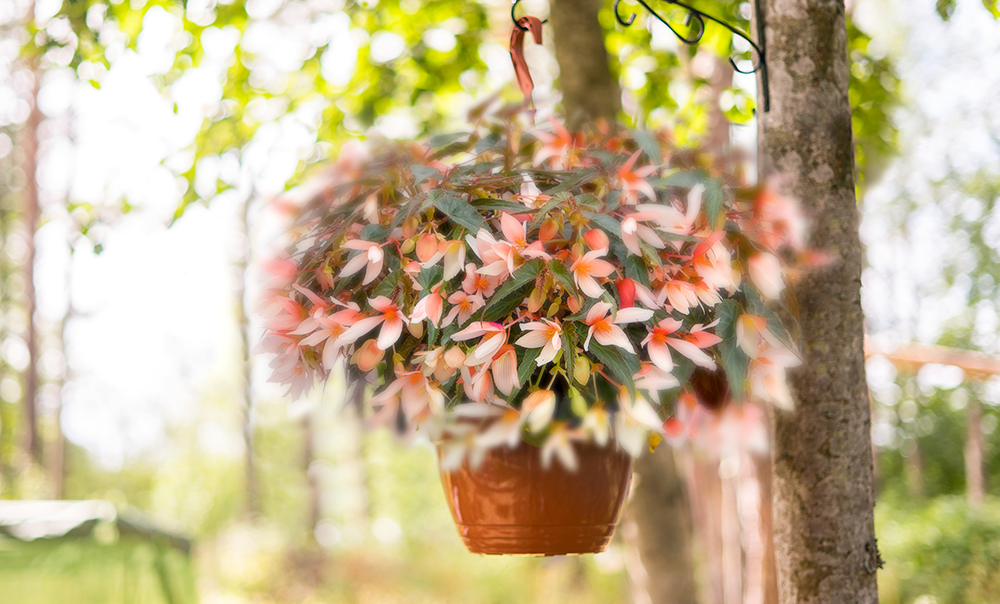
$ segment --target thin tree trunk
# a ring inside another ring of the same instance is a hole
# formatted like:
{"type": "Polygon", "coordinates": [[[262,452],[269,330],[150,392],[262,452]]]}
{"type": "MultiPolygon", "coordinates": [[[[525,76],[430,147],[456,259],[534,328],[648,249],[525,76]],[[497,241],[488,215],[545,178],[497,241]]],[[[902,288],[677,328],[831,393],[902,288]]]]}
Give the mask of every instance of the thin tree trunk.
{"type": "Polygon", "coordinates": [[[25,239],[27,250],[24,267],[25,289],[25,311],[27,318],[26,345],[30,359],[24,373],[23,411],[24,415],[23,446],[35,463],[43,465],[42,446],[38,431],[37,416],[38,370],[39,346],[35,314],[37,307],[36,294],[34,282],[36,253],[35,236],[38,227],[40,215],[39,193],[37,177],[39,142],[39,130],[43,117],[38,105],[41,76],[41,72],[33,65],[31,70],[34,81],[31,96],[31,109],[27,120],[21,145],[24,156],[23,170],[25,175],[24,204],[25,239]]]}
{"type": "Polygon", "coordinates": [[[556,56],[560,69],[560,81],[567,121],[570,128],[577,129],[589,122],[600,120],[614,122],[620,106],[620,89],[610,70],[607,51],[604,42],[604,32],[598,19],[598,14],[601,4],[600,0],[552,0],[550,14],[556,56]]]}
{"type": "Polygon", "coordinates": [[[790,382],[798,406],[794,412],[776,412],[774,419],[774,494],[775,544],[781,601],[787,604],[842,603],[862,604],[877,602],[876,571],[879,561],[874,535],[873,465],[863,345],[863,317],[860,299],[861,256],[854,182],[854,164],[848,84],[847,41],[844,0],[759,0],[770,76],[771,112],[760,114],[760,150],[764,177],[773,171],[785,175],[789,192],[800,200],[811,219],[811,244],[836,259],[831,267],[805,275],[794,291],[799,306],[804,366],[790,373],[790,382]]]}
{"type": "Polygon", "coordinates": [[[985,491],[984,468],[983,464],[984,452],[984,439],[981,422],[982,418],[982,409],[979,400],[975,397],[970,397],[967,409],[967,433],[964,451],[967,488],[967,499],[970,506],[977,507],[981,505],[985,491]]]}
{"type": "MultiPolygon", "coordinates": [[[[691,556],[691,512],[671,451],[663,447],[656,453],[643,455],[636,463],[636,472],[641,477],[634,491],[627,513],[637,526],[637,543],[651,604],[682,604],[695,601],[694,577],[691,556]]],[[[567,122],[571,128],[579,128],[589,122],[600,120],[614,123],[620,104],[620,91],[610,69],[603,30],[598,19],[599,0],[552,0],[550,13],[556,57],[560,67],[560,79],[567,122]]]]}
{"type": "Polygon", "coordinates": [[[252,194],[243,204],[240,214],[244,248],[237,264],[239,279],[236,293],[237,303],[237,316],[240,333],[242,371],[243,375],[243,399],[242,432],[244,444],[244,472],[246,507],[246,514],[252,518],[260,512],[258,489],[254,456],[253,417],[252,362],[250,339],[250,322],[247,310],[247,297],[246,284],[252,248],[249,221],[249,211],[253,196],[252,194]]]}
{"type": "Polygon", "coordinates": [[[696,600],[696,587],[694,578],[692,556],[692,525],[690,505],[684,482],[678,472],[673,451],[669,446],[660,446],[652,453],[645,453],[635,461],[635,469],[637,482],[628,505],[628,517],[637,527],[634,540],[646,578],[646,589],[651,604],[694,604],[696,600]]]}

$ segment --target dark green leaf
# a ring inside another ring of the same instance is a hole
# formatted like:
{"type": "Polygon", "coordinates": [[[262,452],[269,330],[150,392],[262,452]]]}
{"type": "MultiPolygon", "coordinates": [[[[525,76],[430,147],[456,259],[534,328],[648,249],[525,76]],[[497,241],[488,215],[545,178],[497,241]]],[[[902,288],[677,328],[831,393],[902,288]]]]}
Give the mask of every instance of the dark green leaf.
{"type": "Polygon", "coordinates": [[[589,346],[589,352],[593,353],[600,363],[607,367],[618,381],[629,389],[630,395],[635,396],[635,387],[633,377],[639,370],[639,362],[637,357],[624,351],[617,347],[606,347],[592,340],[589,346]]]}
{"type": "Polygon", "coordinates": [[[705,182],[704,202],[705,210],[708,218],[709,224],[713,229],[717,229],[722,215],[722,210],[725,198],[724,192],[719,184],[716,180],[712,179],[705,182]]]}
{"type": "Polygon", "coordinates": [[[610,235],[611,235],[620,240],[622,239],[621,224],[614,218],[607,214],[600,213],[584,212],[584,216],[588,218],[591,222],[595,223],[610,235]]]}
{"type": "Polygon", "coordinates": [[[550,270],[555,277],[563,286],[570,293],[575,296],[579,295],[576,288],[574,280],[570,271],[560,260],[554,258],[549,261],[548,265],[550,270]]]}
{"type": "Polygon", "coordinates": [[[443,175],[440,170],[434,167],[418,164],[414,164],[410,166],[410,170],[414,177],[414,183],[419,184],[430,179],[440,180],[443,175]]]}
{"type": "Polygon", "coordinates": [[[432,204],[452,222],[465,228],[472,234],[477,233],[483,224],[483,219],[473,206],[460,198],[449,196],[434,196],[432,204]]]}
{"type": "Polygon", "coordinates": [[[497,289],[484,310],[483,317],[485,321],[496,321],[506,316],[519,305],[527,294],[527,290],[544,265],[543,261],[539,259],[533,259],[521,266],[497,289]]]}
{"type": "Polygon", "coordinates": [[[662,157],[659,143],[654,134],[644,130],[638,129],[633,129],[632,133],[635,140],[653,164],[660,164],[662,161],[662,157]]]}
{"type": "Polygon", "coordinates": [[[722,340],[719,345],[721,361],[733,398],[739,401],[743,396],[749,363],[749,359],[736,342],[736,325],[741,309],[735,300],[727,299],[716,306],[715,310],[719,323],[716,329],[716,333],[722,340]]]}
{"type": "Polygon", "coordinates": [[[536,211],[519,203],[498,199],[478,199],[471,202],[472,206],[479,210],[487,210],[513,212],[518,214],[525,213],[532,213],[536,211]]]}
{"type": "Polygon", "coordinates": [[[599,173],[595,170],[574,172],[572,177],[571,177],[552,188],[544,192],[545,194],[552,195],[563,192],[568,192],[585,183],[594,178],[599,173]]]}
{"type": "Polygon", "coordinates": [[[362,240],[378,243],[385,240],[388,230],[386,227],[378,224],[367,224],[362,229],[360,235],[362,240]]]}
{"type": "Polygon", "coordinates": [[[527,230],[531,230],[539,226],[554,209],[570,198],[568,194],[562,195],[555,195],[544,204],[537,212],[530,225],[527,230]]]}
{"type": "Polygon", "coordinates": [[[591,193],[585,193],[576,196],[576,200],[579,205],[590,209],[596,212],[602,211],[603,204],[597,196],[591,193]]]}
{"type": "Polygon", "coordinates": [[[574,371],[576,359],[577,336],[576,331],[576,324],[572,323],[563,323],[562,345],[564,366],[566,370],[566,379],[568,384],[572,386],[574,382],[574,371]]]}

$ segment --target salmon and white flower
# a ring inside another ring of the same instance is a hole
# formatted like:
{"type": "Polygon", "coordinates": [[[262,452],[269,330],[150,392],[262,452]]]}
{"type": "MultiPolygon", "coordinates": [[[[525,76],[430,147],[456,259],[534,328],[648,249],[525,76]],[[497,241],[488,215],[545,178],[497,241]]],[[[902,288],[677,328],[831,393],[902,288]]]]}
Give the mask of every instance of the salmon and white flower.
{"type": "Polygon", "coordinates": [[[458,346],[452,346],[448,348],[443,346],[414,354],[414,361],[421,364],[422,370],[425,376],[433,376],[439,382],[446,382],[457,371],[463,366],[466,355],[458,346]]]}
{"type": "Polygon", "coordinates": [[[301,340],[300,345],[305,346],[323,346],[322,361],[323,367],[328,370],[333,367],[341,349],[348,344],[340,339],[348,328],[358,321],[359,308],[353,301],[345,304],[345,308],[330,315],[322,315],[316,319],[317,329],[301,340]]]}
{"type": "MultiPolygon", "coordinates": [[[[466,242],[459,240],[447,240],[449,241],[434,242],[435,248],[426,260],[421,260],[423,268],[429,268],[435,265],[443,259],[443,277],[446,281],[451,279],[457,275],[462,269],[465,263],[466,253],[466,242]]],[[[420,249],[418,243],[418,259],[420,255],[420,249]]]]}
{"type": "Polygon", "coordinates": [[[522,403],[521,412],[523,419],[527,424],[530,431],[534,433],[542,432],[550,423],[554,415],[556,408],[557,398],[555,392],[545,389],[539,389],[529,394],[522,403]]]}
{"type": "Polygon", "coordinates": [[[651,361],[661,370],[669,373],[673,368],[673,362],[670,351],[670,346],[697,365],[712,370],[716,369],[716,362],[702,350],[720,342],[721,338],[714,334],[708,333],[705,329],[714,325],[705,326],[695,325],[688,334],[678,334],[683,322],[668,317],[662,320],[653,328],[642,342],[648,353],[651,361]]]}
{"type": "Polygon", "coordinates": [[[776,255],[765,252],[759,252],[750,258],[748,262],[748,273],[753,283],[763,295],[770,299],[779,299],[781,292],[785,286],[783,279],[781,263],[776,255]]]}
{"type": "Polygon", "coordinates": [[[605,447],[611,435],[611,415],[604,409],[602,404],[598,403],[587,411],[581,423],[580,429],[583,434],[593,439],[594,443],[601,447],[605,447]]]}
{"type": "MultiPolygon", "coordinates": [[[[682,212],[673,206],[661,204],[640,204],[635,207],[636,211],[643,214],[650,212],[657,216],[656,225],[659,230],[677,235],[689,235],[692,231],[701,209],[703,196],[705,189],[704,185],[696,184],[688,193],[686,211],[682,212]]],[[[681,241],[674,241],[679,245],[681,241]]]]}
{"type": "Polygon", "coordinates": [[[578,462],[573,443],[582,439],[581,435],[564,424],[559,424],[552,429],[542,448],[541,456],[543,468],[547,468],[551,466],[553,456],[557,457],[562,465],[569,471],[576,471],[578,467],[578,462]]]}
{"type": "Polygon", "coordinates": [[[736,327],[736,337],[737,343],[747,356],[752,359],[757,357],[765,341],[772,346],[782,346],[781,341],[768,329],[766,318],[748,314],[742,314],[737,318],[736,327]]]}
{"type": "Polygon", "coordinates": [[[634,166],[641,153],[639,149],[618,170],[617,175],[622,185],[624,205],[634,205],[638,203],[638,196],[640,192],[652,201],[656,201],[656,194],[651,184],[645,180],[646,176],[655,173],[657,166],[649,165],[634,170],[634,166]]]}
{"type": "Polygon", "coordinates": [[[415,306],[410,318],[410,323],[418,323],[426,319],[430,320],[435,327],[440,327],[441,315],[442,315],[444,299],[440,292],[441,283],[432,288],[430,293],[419,300],[415,306]]]}
{"type": "Polygon", "coordinates": [[[352,343],[381,325],[381,329],[377,341],[377,345],[380,350],[385,350],[392,346],[399,338],[402,333],[403,327],[408,321],[405,316],[391,300],[384,296],[379,296],[373,299],[369,299],[369,305],[380,314],[376,316],[359,319],[341,336],[343,343],[352,343]]]}
{"type": "Polygon", "coordinates": [[[669,372],[652,363],[644,362],[640,365],[640,370],[633,377],[634,383],[636,388],[650,393],[655,398],[660,391],[670,390],[680,386],[679,380],[669,372]]]}
{"type": "Polygon", "coordinates": [[[498,286],[499,282],[495,277],[479,274],[476,265],[472,263],[468,263],[465,268],[466,274],[461,285],[466,294],[482,296],[483,300],[492,296],[498,286]]]}
{"type": "Polygon", "coordinates": [[[628,337],[619,325],[645,321],[653,317],[653,311],[636,307],[619,309],[613,318],[609,318],[608,313],[612,308],[611,304],[604,302],[597,302],[588,312],[585,322],[589,327],[588,334],[584,346],[584,350],[589,351],[589,344],[592,338],[604,346],[617,346],[633,354],[635,351],[628,337]]]}
{"type": "Polygon", "coordinates": [[[366,270],[362,284],[366,285],[379,276],[383,267],[384,253],[379,244],[362,240],[350,240],[343,243],[343,248],[361,251],[348,261],[341,272],[341,277],[348,277],[364,269],[366,270]]]}
{"type": "Polygon", "coordinates": [[[657,212],[645,211],[628,214],[621,222],[622,240],[628,250],[634,255],[641,256],[642,252],[639,241],[640,239],[656,249],[662,249],[666,247],[663,241],[652,228],[641,223],[645,221],[658,220],[660,216],[657,212]]]}
{"type": "Polygon", "coordinates": [[[749,369],[751,394],[756,398],[767,401],[780,408],[790,410],[794,408],[794,403],[787,384],[785,369],[799,366],[802,361],[795,353],[783,346],[773,346],[764,350],[752,360],[749,369]]]}
{"type": "Polygon", "coordinates": [[[469,354],[465,361],[465,366],[476,366],[489,362],[493,357],[507,342],[507,332],[505,327],[499,323],[476,321],[464,329],[452,335],[451,340],[458,342],[463,342],[475,338],[481,338],[480,342],[469,354]]]}
{"type": "Polygon", "coordinates": [[[445,318],[442,326],[446,327],[457,321],[458,325],[464,324],[471,316],[485,305],[483,297],[479,294],[470,294],[464,291],[458,291],[451,294],[448,298],[448,302],[453,306],[445,318]]]}
{"type": "Polygon", "coordinates": [[[521,330],[527,333],[518,339],[515,344],[527,348],[543,348],[536,361],[536,365],[542,365],[552,361],[561,348],[562,344],[562,327],[558,322],[544,318],[540,321],[528,322],[521,325],[521,330]]]}
{"type": "Polygon", "coordinates": [[[372,408],[379,409],[371,420],[372,424],[381,425],[391,424],[395,419],[397,411],[401,409],[407,420],[411,420],[426,408],[430,408],[432,413],[440,415],[444,410],[446,398],[443,392],[435,386],[420,371],[396,371],[397,378],[371,399],[372,408]]]}
{"type": "Polygon", "coordinates": [[[646,442],[646,436],[649,431],[661,433],[663,422],[649,403],[642,395],[637,393],[634,399],[624,386],[619,392],[618,403],[618,411],[615,415],[615,436],[619,446],[627,451],[632,457],[637,457],[641,454],[643,446],[646,442]]]}
{"type": "Polygon", "coordinates": [[[615,267],[610,262],[600,259],[606,255],[606,249],[599,249],[588,252],[573,262],[571,269],[577,287],[588,296],[594,298],[599,298],[605,291],[596,279],[607,277],[616,271],[615,267]]]}

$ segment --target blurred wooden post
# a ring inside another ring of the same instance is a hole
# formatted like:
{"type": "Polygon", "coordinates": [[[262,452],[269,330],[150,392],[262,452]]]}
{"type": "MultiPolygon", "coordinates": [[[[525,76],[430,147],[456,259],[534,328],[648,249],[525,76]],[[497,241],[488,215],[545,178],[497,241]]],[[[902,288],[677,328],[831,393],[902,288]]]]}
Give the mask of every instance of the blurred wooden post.
{"type": "Polygon", "coordinates": [[[967,431],[964,451],[967,488],[967,499],[970,507],[979,507],[983,500],[985,488],[984,466],[983,462],[984,454],[984,438],[981,424],[982,416],[982,409],[979,400],[975,397],[970,397],[967,407],[967,431]]]}
{"type": "MultiPolygon", "coordinates": [[[[892,346],[879,345],[869,341],[865,345],[866,357],[883,356],[901,371],[916,373],[923,365],[932,363],[960,367],[969,379],[983,380],[995,375],[1000,375],[1000,358],[977,352],[940,346],[909,343],[892,346]]],[[[971,396],[967,408],[967,430],[964,451],[968,501],[971,506],[978,506],[982,501],[985,491],[985,481],[983,460],[985,446],[981,423],[982,411],[979,400],[971,396]]]]}

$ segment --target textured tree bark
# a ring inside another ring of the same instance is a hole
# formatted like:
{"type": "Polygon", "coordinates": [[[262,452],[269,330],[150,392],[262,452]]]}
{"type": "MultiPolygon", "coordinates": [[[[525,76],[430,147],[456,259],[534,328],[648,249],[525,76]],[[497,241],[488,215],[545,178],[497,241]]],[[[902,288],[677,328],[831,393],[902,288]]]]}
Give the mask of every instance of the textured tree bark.
{"type": "Polygon", "coordinates": [[[602,119],[608,122],[614,122],[620,106],[620,89],[610,70],[607,51],[604,42],[604,33],[598,18],[598,12],[601,4],[599,0],[552,0],[549,20],[552,27],[556,58],[560,67],[560,87],[562,91],[567,123],[571,129],[577,129],[588,122],[602,119]]]}
{"type": "Polygon", "coordinates": [[[879,561],[874,539],[873,504],[873,464],[870,434],[870,409],[865,376],[862,309],[860,299],[861,255],[855,189],[844,0],[759,0],[766,41],[767,60],[770,73],[771,112],[761,113],[759,145],[764,175],[775,172],[785,175],[789,192],[801,200],[811,219],[811,245],[830,254],[836,260],[831,267],[808,274],[793,288],[801,313],[801,348],[806,365],[789,375],[797,406],[796,411],[774,413],[774,497],[775,545],[781,602],[788,604],[877,603],[876,570],[879,561]]]}
{"type": "Polygon", "coordinates": [[[646,588],[651,604],[693,604],[697,601],[692,558],[692,522],[689,500],[684,483],[676,467],[673,450],[667,445],[658,447],[652,454],[645,454],[636,460],[635,470],[638,480],[627,508],[629,519],[637,525],[635,541],[647,579],[646,588]]]}

